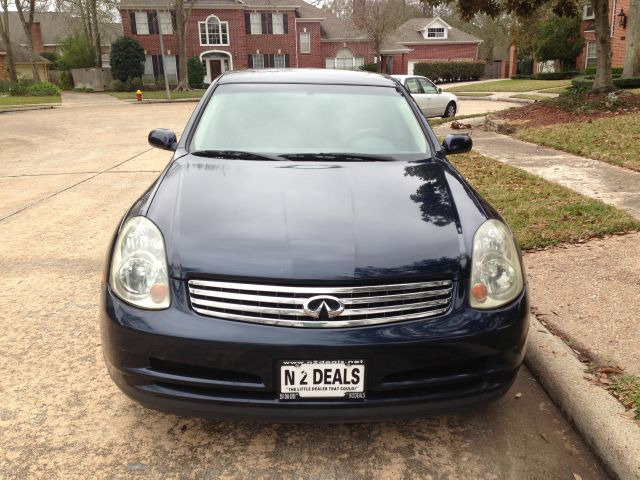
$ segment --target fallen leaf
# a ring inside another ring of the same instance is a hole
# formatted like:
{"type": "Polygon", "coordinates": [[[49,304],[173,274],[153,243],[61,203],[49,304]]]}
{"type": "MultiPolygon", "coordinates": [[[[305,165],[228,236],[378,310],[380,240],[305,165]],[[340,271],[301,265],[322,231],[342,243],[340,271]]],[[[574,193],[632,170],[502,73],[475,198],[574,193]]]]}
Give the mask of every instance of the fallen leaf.
{"type": "Polygon", "coordinates": [[[581,475],[577,474],[578,473],[573,473],[574,479],[575,480],[582,480],[582,479],[581,475]]]}
{"type": "Polygon", "coordinates": [[[548,439],[546,437],[543,433],[539,433],[539,434],[543,440],[547,443],[549,443],[548,439]]]}
{"type": "Polygon", "coordinates": [[[522,397],[522,393],[518,392],[520,393],[516,393],[514,397],[516,399],[518,399],[522,397]]]}

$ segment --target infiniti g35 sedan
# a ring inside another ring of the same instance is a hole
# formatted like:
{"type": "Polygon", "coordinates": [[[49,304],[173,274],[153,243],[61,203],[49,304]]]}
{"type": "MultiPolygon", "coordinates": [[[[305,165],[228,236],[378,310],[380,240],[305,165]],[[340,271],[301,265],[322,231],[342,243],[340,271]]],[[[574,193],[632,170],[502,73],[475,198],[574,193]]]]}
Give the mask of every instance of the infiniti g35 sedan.
{"type": "Polygon", "coordinates": [[[174,133],[160,128],[149,133],[150,144],[174,152],[173,158],[152,186],[132,206],[118,226],[108,253],[101,311],[102,346],[110,375],[123,392],[145,406],[184,415],[269,422],[316,422],[377,421],[450,411],[494,401],[508,391],[522,362],[528,326],[526,288],[519,250],[507,224],[449,163],[445,155],[469,151],[472,141],[466,136],[448,136],[440,146],[417,104],[399,80],[363,72],[300,69],[226,72],[211,85],[199,103],[179,140],[174,133]]]}

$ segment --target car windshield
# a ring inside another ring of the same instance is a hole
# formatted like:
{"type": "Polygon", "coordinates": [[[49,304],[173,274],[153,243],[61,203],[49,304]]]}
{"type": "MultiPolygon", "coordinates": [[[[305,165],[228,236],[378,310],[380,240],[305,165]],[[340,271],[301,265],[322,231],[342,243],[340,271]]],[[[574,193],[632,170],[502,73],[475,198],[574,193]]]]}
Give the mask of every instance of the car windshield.
{"type": "Polygon", "coordinates": [[[225,84],[217,87],[200,118],[190,145],[190,151],[236,151],[277,155],[298,154],[363,154],[392,156],[396,158],[405,154],[430,154],[429,145],[417,119],[405,98],[398,93],[395,88],[384,87],[305,84],[225,84]]]}

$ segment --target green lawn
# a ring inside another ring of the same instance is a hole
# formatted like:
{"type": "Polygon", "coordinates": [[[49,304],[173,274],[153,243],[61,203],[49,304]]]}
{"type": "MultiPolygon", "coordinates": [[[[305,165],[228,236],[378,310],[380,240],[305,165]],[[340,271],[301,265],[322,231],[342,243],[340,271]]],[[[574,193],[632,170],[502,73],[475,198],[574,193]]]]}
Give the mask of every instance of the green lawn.
{"type": "Polygon", "coordinates": [[[546,100],[552,98],[544,95],[532,94],[514,94],[516,95],[512,95],[508,98],[513,98],[531,100],[537,101],[546,100]]]}
{"type": "Polygon", "coordinates": [[[541,93],[556,93],[560,94],[569,92],[570,91],[570,87],[566,86],[568,87],[563,87],[545,88],[538,91],[541,93]]]}
{"type": "Polygon", "coordinates": [[[445,91],[454,92],[524,92],[538,90],[546,88],[552,88],[571,85],[569,80],[516,80],[506,79],[504,80],[486,82],[482,82],[449,88],[445,91]]]}
{"type": "Polygon", "coordinates": [[[625,375],[615,378],[612,389],[615,394],[627,408],[633,408],[636,419],[640,419],[640,377],[632,375],[625,375]]]}
{"type": "Polygon", "coordinates": [[[592,122],[578,122],[570,124],[559,124],[550,126],[517,130],[514,136],[521,139],[576,154],[635,170],[640,171],[640,113],[635,113],[593,120],[592,122]]]}
{"type": "Polygon", "coordinates": [[[9,106],[18,106],[38,104],[51,104],[60,103],[60,96],[0,96],[0,108],[5,108],[9,106]]]}
{"type": "Polygon", "coordinates": [[[472,152],[465,155],[451,155],[450,159],[463,176],[498,210],[513,229],[521,247],[525,249],[534,249],[566,242],[573,242],[607,234],[636,230],[640,230],[640,223],[626,213],[604,203],[579,194],[569,189],[536,176],[522,170],[472,152]]]}
{"type": "MultiPolygon", "coordinates": [[[[199,98],[204,94],[205,90],[194,90],[186,92],[171,92],[171,99],[199,98]]],[[[143,99],[166,99],[166,93],[164,90],[160,91],[146,91],[142,88],[143,95],[143,99]]],[[[135,100],[136,96],[135,92],[104,92],[106,93],[120,99],[130,99],[135,100]]]]}

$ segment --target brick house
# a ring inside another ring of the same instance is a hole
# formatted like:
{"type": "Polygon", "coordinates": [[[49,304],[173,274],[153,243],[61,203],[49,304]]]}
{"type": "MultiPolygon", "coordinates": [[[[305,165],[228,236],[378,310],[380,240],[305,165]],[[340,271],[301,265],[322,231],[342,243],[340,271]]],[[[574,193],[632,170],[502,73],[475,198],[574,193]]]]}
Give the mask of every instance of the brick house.
{"type": "MultiPolygon", "coordinates": [[[[80,19],[63,12],[35,12],[32,31],[34,48],[37,53],[49,52],[60,53],[61,44],[65,37],[82,31],[82,23],[80,19]]],[[[110,48],[114,40],[122,35],[122,29],[120,23],[107,23],[100,25],[102,59],[103,67],[108,67],[110,48]]],[[[11,37],[12,46],[27,47],[27,38],[17,12],[9,12],[9,29],[11,37]]]]}
{"type": "MultiPolygon", "coordinates": [[[[362,64],[375,62],[375,53],[364,32],[351,21],[340,19],[301,0],[201,0],[195,4],[187,28],[187,56],[199,56],[206,68],[205,82],[209,83],[219,74],[227,70],[251,68],[323,68],[356,69],[362,64]]],[[[431,19],[413,19],[398,28],[382,48],[383,69],[388,73],[406,73],[417,60],[477,60],[479,39],[449,26],[439,18],[431,19]]],[[[145,50],[146,56],[144,81],[149,83],[164,73],[175,83],[178,75],[177,40],[175,33],[175,14],[171,10],[171,3],[166,0],[122,0],[119,7],[124,35],[136,39],[145,50]],[[164,57],[160,51],[159,30],[163,31],[164,57]]],[[[356,1],[354,18],[358,18],[356,8],[364,8],[363,1],[356,1]]]]}
{"type": "MultiPolygon", "coordinates": [[[[17,44],[12,44],[12,51],[15,68],[18,78],[32,78],[33,75],[32,70],[30,55],[27,49],[17,44]]],[[[0,37],[0,81],[5,81],[9,79],[8,67],[6,57],[6,48],[2,39],[0,37]]],[[[51,62],[37,54],[36,59],[36,63],[41,79],[47,79],[49,68],[51,62]]]]}
{"type": "MultiPolygon", "coordinates": [[[[609,0],[609,16],[611,33],[612,55],[612,67],[622,67],[624,64],[627,45],[627,17],[630,7],[630,0],[609,0]]],[[[588,3],[583,6],[583,20],[582,25],[585,38],[585,47],[577,59],[576,65],[578,69],[583,69],[587,67],[595,67],[597,58],[596,51],[596,42],[594,16],[593,10],[591,5],[588,3]]]]}

